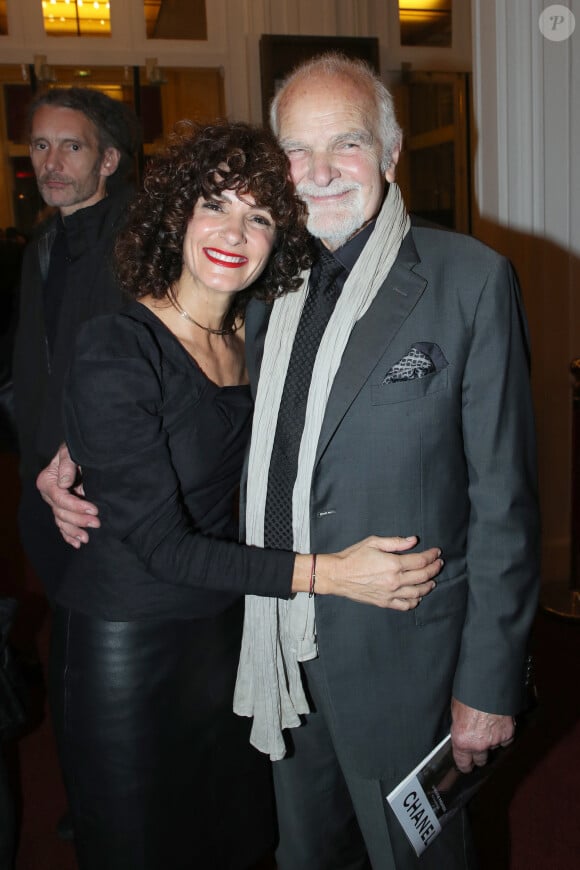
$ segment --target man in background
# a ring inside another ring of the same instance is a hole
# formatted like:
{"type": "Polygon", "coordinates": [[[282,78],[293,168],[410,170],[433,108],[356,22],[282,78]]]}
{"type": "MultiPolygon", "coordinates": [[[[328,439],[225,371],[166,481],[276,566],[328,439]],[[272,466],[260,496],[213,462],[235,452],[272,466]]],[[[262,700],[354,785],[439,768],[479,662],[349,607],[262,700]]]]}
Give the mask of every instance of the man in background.
{"type": "Polygon", "coordinates": [[[122,302],[112,271],[112,250],[130,193],[127,181],[134,168],[134,159],[139,139],[137,119],[125,105],[91,88],[51,89],[35,100],[30,109],[30,155],[40,194],[53,213],[39,227],[25,252],[20,283],[20,306],[13,367],[16,423],[19,443],[22,490],[19,519],[23,547],[50,600],[70,554],[55,526],[49,509],[35,488],[36,477],[64,438],[61,416],[63,382],[80,324],[91,317],[116,310],[122,302]]]}
{"type": "MultiPolygon", "coordinates": [[[[55,527],[52,514],[35,487],[36,477],[64,438],[61,411],[64,380],[80,324],[94,316],[119,309],[122,299],[112,271],[112,249],[131,193],[130,178],[139,141],[138,120],[125,105],[89,88],[52,89],[34,100],[29,113],[30,155],[40,194],[52,213],[37,229],[24,254],[21,273],[19,312],[13,363],[14,407],[20,459],[21,495],[18,518],[22,545],[50,603],[71,554],[55,527]]],[[[66,813],[57,824],[60,837],[73,837],[71,819],[66,813]]]]}

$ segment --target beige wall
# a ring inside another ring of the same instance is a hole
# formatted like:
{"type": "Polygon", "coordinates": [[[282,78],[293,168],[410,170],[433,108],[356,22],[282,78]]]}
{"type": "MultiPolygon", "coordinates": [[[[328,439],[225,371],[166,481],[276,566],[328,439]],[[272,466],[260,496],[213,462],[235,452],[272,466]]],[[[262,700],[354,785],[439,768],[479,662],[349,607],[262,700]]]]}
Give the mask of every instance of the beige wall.
{"type": "MultiPolygon", "coordinates": [[[[530,323],[533,359],[533,383],[538,429],[540,481],[543,518],[544,583],[569,579],[571,452],[571,389],[569,360],[580,355],[580,172],[577,158],[580,129],[580,30],[565,42],[550,42],[541,35],[537,21],[545,4],[538,0],[473,0],[474,41],[473,72],[475,103],[475,154],[476,234],[511,258],[519,272],[530,323]]],[[[573,0],[570,4],[580,25],[580,2],[573,0]]]]}

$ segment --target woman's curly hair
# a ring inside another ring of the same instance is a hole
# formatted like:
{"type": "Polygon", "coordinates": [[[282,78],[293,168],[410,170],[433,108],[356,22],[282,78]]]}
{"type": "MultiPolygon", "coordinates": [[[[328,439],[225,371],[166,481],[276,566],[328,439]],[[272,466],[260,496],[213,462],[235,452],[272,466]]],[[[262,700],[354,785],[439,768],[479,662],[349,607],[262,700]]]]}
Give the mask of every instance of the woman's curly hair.
{"type": "Polygon", "coordinates": [[[147,168],[142,189],[129,208],[127,224],[117,241],[115,250],[117,274],[122,288],[135,299],[149,294],[156,298],[164,298],[181,274],[183,266],[182,249],[187,226],[199,197],[212,199],[228,189],[251,194],[258,205],[269,211],[276,225],[275,247],[264,271],[257,282],[236,295],[225,325],[230,325],[243,315],[249,298],[255,297],[269,301],[298,287],[300,283],[299,272],[310,265],[312,260],[309,236],[305,229],[306,207],[296,195],[290,178],[288,159],[270,131],[243,123],[220,122],[209,125],[198,125],[183,121],[163,152],[153,157],[147,168]]]}

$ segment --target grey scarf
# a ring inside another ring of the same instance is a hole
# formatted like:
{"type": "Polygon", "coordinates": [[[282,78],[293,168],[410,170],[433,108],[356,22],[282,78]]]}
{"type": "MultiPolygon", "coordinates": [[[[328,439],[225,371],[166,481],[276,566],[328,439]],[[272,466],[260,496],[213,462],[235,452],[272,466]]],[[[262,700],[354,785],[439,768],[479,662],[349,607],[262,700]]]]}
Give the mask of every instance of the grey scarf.
{"type": "MultiPolygon", "coordinates": [[[[300,726],[300,715],[308,713],[309,708],[302,686],[299,662],[317,657],[314,598],[300,592],[287,600],[246,596],[244,631],[233,709],[239,715],[255,717],[249,741],[276,761],[286,755],[282,728],[300,726]]],[[[322,338],[314,365],[299,453],[297,476],[293,492],[293,532],[295,553],[310,553],[310,492],[316,452],[329,394],[345,348],[355,324],[366,312],[389,273],[410,224],[398,185],[391,184],[372,233],[347,280],[322,338]]],[[[248,468],[246,516],[246,542],[263,547],[264,516],[270,460],[283,388],[293,344],[308,289],[309,272],[305,272],[301,289],[274,302],[266,338],[256,401],[248,468]]]]}

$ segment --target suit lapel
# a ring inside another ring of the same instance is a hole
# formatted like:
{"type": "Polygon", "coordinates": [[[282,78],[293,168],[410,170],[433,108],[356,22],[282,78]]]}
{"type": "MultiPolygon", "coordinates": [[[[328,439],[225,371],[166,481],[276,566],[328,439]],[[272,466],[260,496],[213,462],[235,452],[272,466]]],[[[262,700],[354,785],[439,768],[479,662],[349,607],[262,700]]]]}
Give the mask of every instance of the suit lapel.
{"type": "MultiPolygon", "coordinates": [[[[366,314],[354,328],[346,348],[330,394],[317,450],[316,463],[319,460],[336,428],[367,380],[370,374],[419,300],[426,287],[426,280],[412,270],[420,260],[410,231],[404,240],[396,260],[388,276],[366,314]]],[[[272,306],[253,300],[248,306],[246,320],[246,346],[247,362],[254,398],[260,373],[265,337],[269,322],[272,306]]]]}
{"type": "Polygon", "coordinates": [[[318,444],[316,463],[321,456],[334,432],[380,359],[419,300],[426,286],[426,280],[412,271],[419,259],[410,231],[404,241],[388,276],[367,312],[354,328],[344,353],[330,394],[318,444]]]}
{"type": "Polygon", "coordinates": [[[272,309],[272,305],[256,300],[251,300],[246,311],[245,326],[245,338],[246,360],[253,398],[255,400],[263,355],[265,338],[272,309]]]}

